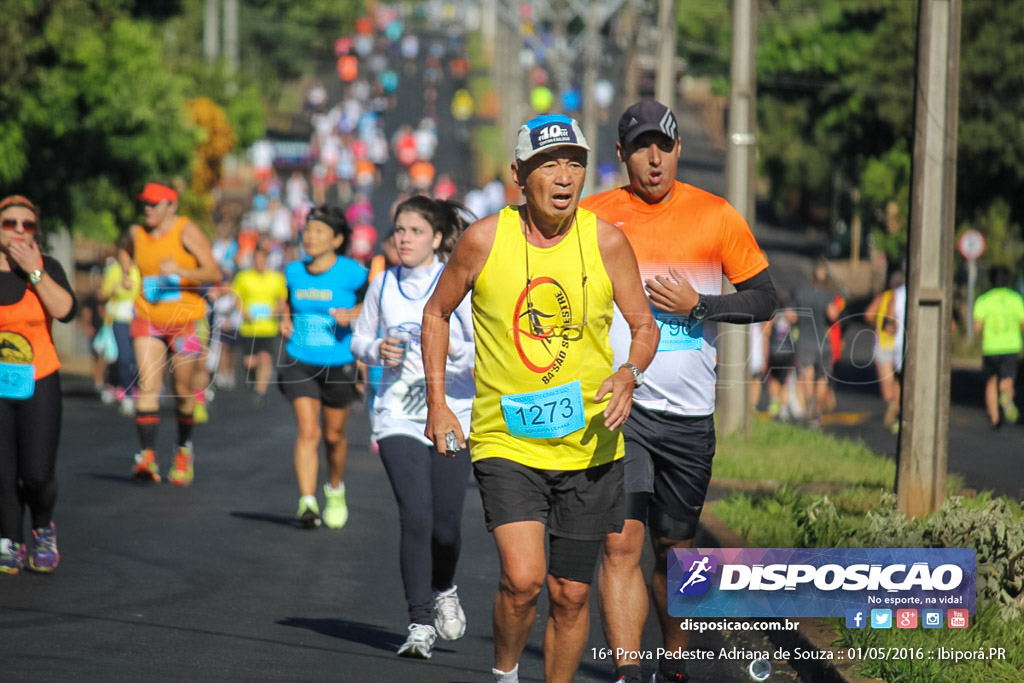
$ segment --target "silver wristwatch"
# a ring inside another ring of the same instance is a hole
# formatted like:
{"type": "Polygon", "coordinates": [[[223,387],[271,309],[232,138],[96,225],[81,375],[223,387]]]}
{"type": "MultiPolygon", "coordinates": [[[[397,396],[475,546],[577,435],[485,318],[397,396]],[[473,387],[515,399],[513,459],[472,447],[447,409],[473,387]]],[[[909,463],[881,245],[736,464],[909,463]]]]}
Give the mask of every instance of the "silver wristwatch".
{"type": "Polygon", "coordinates": [[[43,271],[37,268],[29,273],[28,276],[29,281],[34,285],[39,283],[43,277],[43,271]]]}
{"type": "Polygon", "coordinates": [[[644,379],[644,373],[640,368],[633,364],[628,362],[621,365],[619,369],[627,368],[633,375],[635,388],[643,385],[644,379]]]}

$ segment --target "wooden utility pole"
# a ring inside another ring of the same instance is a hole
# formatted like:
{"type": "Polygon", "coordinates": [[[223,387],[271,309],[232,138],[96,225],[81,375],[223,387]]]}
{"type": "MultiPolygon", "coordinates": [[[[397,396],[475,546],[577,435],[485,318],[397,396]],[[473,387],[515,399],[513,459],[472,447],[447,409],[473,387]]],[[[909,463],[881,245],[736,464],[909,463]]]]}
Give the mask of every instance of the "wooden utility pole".
{"type": "Polygon", "coordinates": [[[584,66],[582,89],[582,123],[584,135],[592,150],[590,167],[586,176],[584,194],[590,194],[594,191],[598,178],[597,160],[600,141],[598,137],[598,118],[595,94],[601,48],[600,28],[602,23],[601,8],[598,3],[592,3],[587,10],[585,20],[585,38],[583,50],[584,66]]]}
{"type": "Polygon", "coordinates": [[[918,24],[914,140],[909,236],[904,376],[901,425],[898,449],[897,493],[898,505],[909,517],[923,516],[939,508],[944,500],[948,447],[955,198],[961,0],[920,0],[918,24]]]}
{"type": "MultiPolygon", "coordinates": [[[[755,207],[753,193],[756,115],[756,75],[755,62],[757,19],[757,6],[755,0],[734,0],[729,129],[726,166],[727,180],[727,198],[752,228],[755,223],[755,207]]],[[[718,347],[718,388],[716,424],[719,432],[724,435],[746,427],[748,410],[747,401],[749,330],[747,325],[729,325],[720,323],[718,347]]],[[[731,286],[726,280],[722,285],[731,290],[731,286]]]]}
{"type": "Polygon", "coordinates": [[[670,110],[675,110],[675,95],[676,91],[675,76],[676,50],[676,0],[659,0],[658,23],[659,47],[655,89],[656,95],[655,99],[667,106],[670,110]]]}
{"type": "Polygon", "coordinates": [[[227,70],[232,75],[236,73],[239,65],[239,4],[239,0],[224,0],[224,53],[227,70]]]}
{"type": "Polygon", "coordinates": [[[203,38],[204,58],[209,63],[215,62],[219,56],[219,46],[220,42],[219,29],[219,0],[205,0],[204,11],[203,38]]]}

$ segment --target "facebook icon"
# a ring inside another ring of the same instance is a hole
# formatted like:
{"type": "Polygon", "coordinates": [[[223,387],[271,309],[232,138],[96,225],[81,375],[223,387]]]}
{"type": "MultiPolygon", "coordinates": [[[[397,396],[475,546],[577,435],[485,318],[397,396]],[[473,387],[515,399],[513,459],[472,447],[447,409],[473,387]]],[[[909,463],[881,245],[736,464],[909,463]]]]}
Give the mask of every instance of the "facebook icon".
{"type": "Polygon", "coordinates": [[[866,612],[862,609],[846,609],[846,628],[856,628],[858,629],[866,627],[866,612]]]}

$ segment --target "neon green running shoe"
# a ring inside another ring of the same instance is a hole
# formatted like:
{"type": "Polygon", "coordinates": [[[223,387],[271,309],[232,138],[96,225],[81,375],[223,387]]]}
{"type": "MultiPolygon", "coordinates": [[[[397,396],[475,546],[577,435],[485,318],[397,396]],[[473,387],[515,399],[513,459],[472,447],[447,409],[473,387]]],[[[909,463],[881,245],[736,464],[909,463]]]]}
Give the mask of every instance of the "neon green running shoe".
{"type": "Polygon", "coordinates": [[[1017,422],[1019,418],[1019,409],[1007,394],[1000,394],[1000,401],[1006,421],[1012,424],[1017,422]]]}
{"type": "Polygon", "coordinates": [[[329,529],[340,529],[344,527],[347,522],[349,514],[346,501],[344,485],[335,490],[330,487],[329,483],[325,483],[323,488],[325,496],[325,507],[323,517],[323,522],[329,529]]]}

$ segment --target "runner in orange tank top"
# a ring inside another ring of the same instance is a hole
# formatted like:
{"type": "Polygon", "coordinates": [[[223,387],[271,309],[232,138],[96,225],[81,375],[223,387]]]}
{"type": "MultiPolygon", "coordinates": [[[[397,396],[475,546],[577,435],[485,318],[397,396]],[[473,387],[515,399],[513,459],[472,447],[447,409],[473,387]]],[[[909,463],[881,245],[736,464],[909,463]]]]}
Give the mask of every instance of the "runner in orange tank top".
{"type": "Polygon", "coordinates": [[[51,332],[53,318],[66,322],[74,318],[76,303],[64,271],[55,259],[42,255],[36,237],[39,226],[39,210],[25,197],[14,195],[0,201],[0,573],[16,574],[25,566],[36,572],[53,572],[59,563],[53,514],[57,496],[56,461],[60,435],[62,402],[58,358],[51,332]],[[26,507],[31,517],[32,541],[30,550],[23,528],[26,507]]]}
{"type": "Polygon", "coordinates": [[[198,368],[202,345],[196,333],[196,323],[205,315],[205,305],[198,291],[199,284],[218,282],[222,275],[211,250],[210,242],[197,225],[186,218],[177,215],[178,193],[166,184],[149,182],[139,196],[145,211],[144,226],[135,225],[130,228],[132,256],[142,275],[143,287],[136,304],[136,315],[131,330],[139,373],[139,391],[135,417],[142,450],[135,456],[133,476],[141,480],[159,482],[160,475],[155,455],[156,436],[159,424],[159,398],[162,387],[164,365],[170,355],[177,411],[178,436],[176,453],[168,477],[172,484],[188,486],[193,478],[193,456],[191,439],[194,404],[194,377],[198,368]]]}

